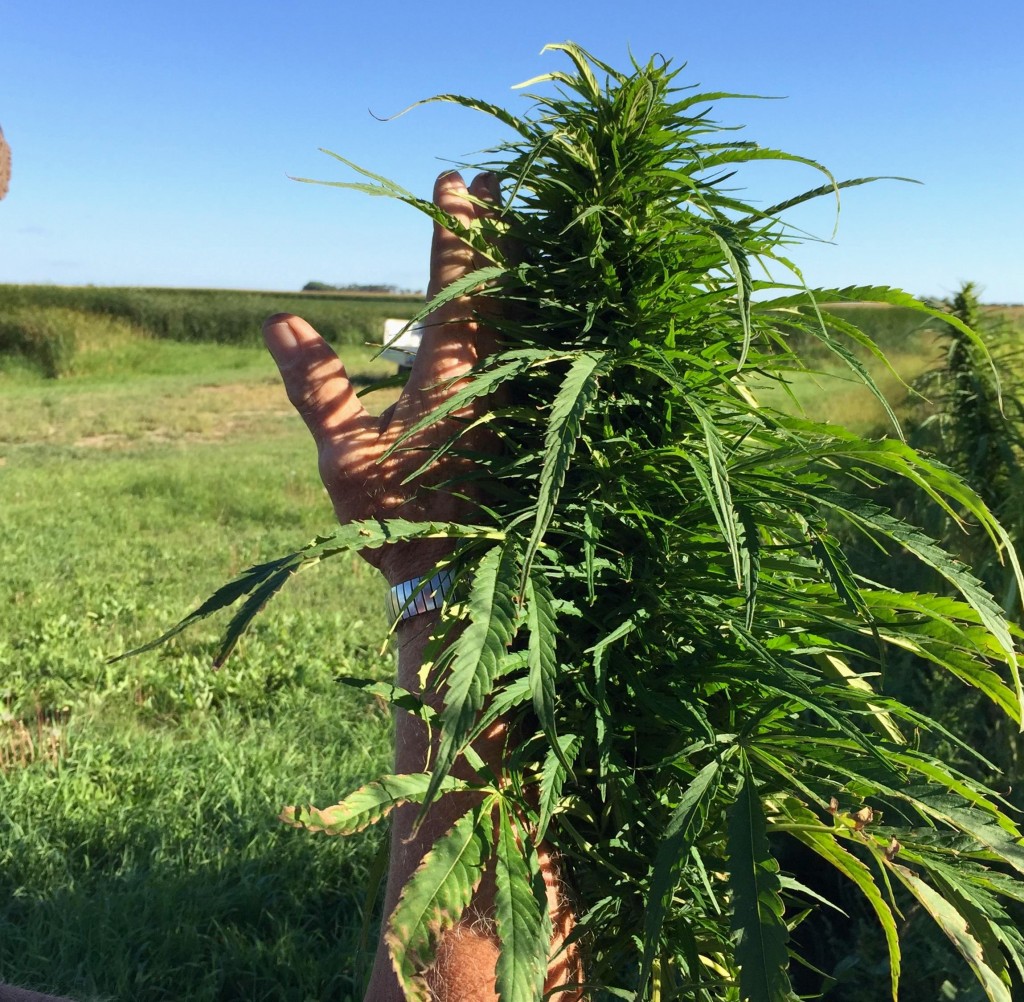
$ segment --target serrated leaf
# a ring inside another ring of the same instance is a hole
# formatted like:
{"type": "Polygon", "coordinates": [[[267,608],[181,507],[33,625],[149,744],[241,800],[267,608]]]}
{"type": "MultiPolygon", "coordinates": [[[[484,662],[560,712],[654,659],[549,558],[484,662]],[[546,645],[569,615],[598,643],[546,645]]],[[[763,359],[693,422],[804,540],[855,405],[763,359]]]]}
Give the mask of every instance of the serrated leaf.
{"type": "Polygon", "coordinates": [[[743,339],[737,363],[737,370],[742,369],[746,362],[752,338],[752,332],[750,312],[751,294],[751,280],[750,265],[746,251],[734,228],[719,222],[710,224],[710,229],[714,237],[718,242],[733,279],[743,333],[743,339]]]}
{"type": "Polygon", "coordinates": [[[229,606],[265,585],[267,581],[293,573],[302,561],[296,552],[285,557],[248,568],[237,578],[218,589],[206,600],[168,631],[152,641],[109,659],[108,663],[115,663],[156,648],[197,622],[229,606]]]}
{"type": "MultiPolygon", "coordinates": [[[[420,803],[425,796],[430,782],[430,773],[412,773],[385,776],[359,788],[339,803],[329,808],[319,809],[311,805],[303,807],[291,806],[283,808],[278,818],[293,827],[300,827],[330,835],[349,835],[360,831],[384,818],[396,807],[406,803],[420,803]]],[[[448,776],[439,787],[442,793],[467,789],[467,784],[448,776]]]]}
{"type": "Polygon", "coordinates": [[[546,890],[533,847],[517,836],[506,804],[499,802],[497,840],[495,847],[495,915],[499,946],[496,985],[501,1002],[537,1002],[543,991],[551,935],[546,890]]]}
{"type": "MultiPolygon", "coordinates": [[[[545,736],[556,754],[562,755],[555,723],[555,683],[558,669],[557,652],[557,627],[551,587],[544,574],[533,567],[527,577],[524,598],[524,607],[526,626],[529,632],[527,653],[529,670],[529,682],[534,710],[545,736]]],[[[568,770],[568,763],[562,758],[562,765],[568,770]]]]}
{"type": "Polygon", "coordinates": [[[433,997],[424,975],[434,959],[441,937],[461,920],[482,878],[484,868],[491,855],[494,824],[492,817],[496,798],[492,797],[483,803],[472,807],[454,823],[453,827],[436,841],[406,885],[388,921],[384,937],[399,984],[408,1002],[429,1002],[433,997]]]}
{"type": "Polygon", "coordinates": [[[644,932],[644,946],[637,991],[639,997],[643,997],[655,958],[661,946],[662,929],[680,878],[680,872],[691,847],[706,821],[707,809],[718,788],[722,762],[712,761],[701,769],[687,787],[661,839],[650,874],[644,932]]]}
{"type": "MultiPolygon", "coordinates": [[[[868,681],[850,667],[846,660],[830,653],[812,655],[814,659],[827,673],[841,679],[854,688],[866,693],[874,694],[875,691],[868,681]]],[[[887,738],[897,744],[905,744],[906,740],[889,713],[876,703],[867,703],[871,713],[871,721],[887,738]]]]}
{"type": "MultiPolygon", "coordinates": [[[[465,385],[449,395],[441,402],[403,432],[382,455],[381,460],[385,459],[426,428],[431,427],[450,415],[466,407],[481,397],[493,393],[503,384],[514,378],[527,369],[535,361],[529,357],[517,356],[503,362],[498,359],[487,367],[460,378],[466,380],[465,385]]],[[[422,471],[422,467],[405,479],[410,480],[422,471]]],[[[430,465],[433,457],[425,465],[430,465]]]]}
{"type": "Polygon", "coordinates": [[[858,888],[868,901],[884,933],[889,957],[891,996],[894,1002],[898,1002],[901,970],[901,951],[898,931],[892,909],[886,900],[867,866],[839,844],[832,830],[819,825],[815,816],[801,806],[794,811],[790,803],[788,812],[798,824],[791,832],[792,836],[799,840],[825,862],[839,871],[850,883],[858,888]]]}
{"type": "Polygon", "coordinates": [[[172,628],[154,640],[108,660],[111,664],[156,648],[196,623],[232,605],[246,596],[257,596],[251,605],[241,611],[230,629],[218,655],[217,664],[222,663],[255,614],[297,571],[308,565],[339,554],[415,538],[504,538],[501,532],[483,527],[444,522],[414,522],[402,519],[355,521],[339,527],[330,534],[319,536],[302,548],[281,558],[248,568],[232,581],[216,590],[213,594],[172,628]]]}
{"type": "Polygon", "coordinates": [[[737,962],[740,968],[740,992],[750,1002],[787,1002],[793,996],[788,976],[788,931],[784,915],[778,864],[771,854],[767,838],[765,816],[749,764],[744,756],[741,769],[742,781],[735,800],[729,811],[728,840],[729,866],[729,885],[733,895],[732,925],[737,962]]]}
{"type": "Polygon", "coordinates": [[[1019,874],[1024,875],[1024,847],[1020,845],[1021,835],[1009,817],[991,808],[985,812],[965,806],[962,796],[948,794],[935,786],[918,789],[907,787],[894,792],[912,803],[926,815],[943,822],[958,830],[968,834],[998,858],[1016,870],[1019,874]]]}
{"type": "Polygon", "coordinates": [[[478,562],[467,600],[468,623],[454,643],[443,708],[440,715],[441,736],[437,754],[432,763],[432,783],[426,798],[427,805],[431,802],[459,752],[468,740],[477,718],[491,690],[506,651],[516,632],[515,590],[519,577],[519,551],[515,541],[508,541],[490,549],[478,562]]]}
{"type": "Polygon", "coordinates": [[[545,435],[545,448],[539,480],[533,529],[523,558],[523,578],[520,585],[520,595],[525,591],[525,581],[537,550],[554,513],[556,502],[577,443],[582,418],[596,394],[601,367],[605,357],[603,352],[580,352],[573,361],[554,399],[545,435]]]}
{"type": "Polygon", "coordinates": [[[542,766],[538,812],[537,836],[538,841],[543,839],[557,807],[565,781],[572,772],[572,764],[583,742],[581,737],[574,735],[559,735],[546,752],[542,766]]]}
{"type": "Polygon", "coordinates": [[[425,722],[432,726],[436,723],[437,714],[434,708],[425,703],[422,698],[395,684],[372,679],[365,679],[348,676],[342,676],[335,679],[338,683],[354,688],[382,700],[389,705],[418,717],[425,722]]]}
{"type": "Polygon", "coordinates": [[[990,1002],[1013,1002],[1007,983],[987,964],[982,946],[975,937],[964,917],[952,904],[911,870],[897,863],[887,863],[888,867],[933,918],[971,968],[990,1002]]]}
{"type": "Polygon", "coordinates": [[[251,593],[229,622],[219,648],[213,660],[213,668],[221,668],[235,648],[239,640],[255,617],[275,594],[282,589],[292,575],[302,567],[301,563],[284,568],[267,579],[251,593]]]}
{"type": "Polygon", "coordinates": [[[698,420],[704,436],[706,450],[704,458],[709,472],[713,494],[708,495],[713,502],[713,508],[716,520],[725,538],[732,561],[737,587],[751,594],[753,586],[745,580],[745,569],[752,566],[745,542],[741,542],[739,532],[741,521],[733,502],[730,481],[728,454],[712,417],[705,408],[694,399],[687,399],[698,420]]]}

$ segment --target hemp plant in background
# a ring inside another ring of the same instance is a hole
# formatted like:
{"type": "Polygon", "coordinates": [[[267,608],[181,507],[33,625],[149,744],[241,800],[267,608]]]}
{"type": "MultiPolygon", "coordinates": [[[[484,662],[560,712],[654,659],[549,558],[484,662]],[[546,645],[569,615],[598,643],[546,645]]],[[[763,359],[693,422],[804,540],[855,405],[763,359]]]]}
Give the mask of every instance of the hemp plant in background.
{"type": "MultiPolygon", "coordinates": [[[[576,908],[589,999],[791,1000],[800,923],[828,905],[807,875],[783,873],[778,858],[792,839],[863,894],[888,949],[893,999],[900,982],[899,902],[916,901],[962,953],[989,1000],[1011,1002],[1011,985],[1024,983],[1024,943],[1004,904],[1024,897],[1021,835],[996,792],[920,750],[912,735],[940,725],[884,693],[886,651],[910,651],[975,689],[1018,724],[1022,699],[1013,629],[979,580],[924,533],[863,496],[864,481],[900,477],[954,518],[972,518],[1020,578],[1007,536],[984,502],[956,473],[917,454],[898,437],[875,440],[758,405],[758,390],[803,367],[789,344],[815,338],[877,394],[863,357],[881,352],[828,304],[870,300],[938,312],[890,289],[809,290],[785,254],[795,236],[780,218],[787,208],[844,187],[812,161],[739,140],[710,117],[710,105],[728,94],[702,94],[676,85],[678,71],[658,57],[619,73],[570,43],[563,46],[572,68],[529,81],[544,88],[523,118],[468,97],[437,97],[494,116],[514,137],[473,167],[499,173],[507,203],[489,231],[464,231],[437,207],[358,167],[366,182],[331,184],[399,198],[458,232],[492,262],[425,306],[421,316],[474,288],[503,344],[426,423],[503,388],[491,422],[504,447],[475,465],[489,498],[474,526],[366,522],[342,527],[295,553],[252,569],[206,602],[173,631],[239,600],[220,658],[270,596],[301,566],[344,552],[415,536],[452,536],[457,582],[432,639],[429,685],[447,685],[443,709],[436,713],[390,684],[353,683],[428,721],[440,743],[427,773],[382,777],[329,808],[288,807],[286,821],[335,835],[359,831],[404,802],[428,803],[466,788],[478,791],[476,802],[432,848],[385,922],[393,964],[410,1000],[429,997],[422,975],[441,934],[459,920],[487,865],[496,871],[497,985],[504,1002],[539,1000],[550,947],[545,898],[537,874],[537,844],[546,839],[561,858],[576,908]],[[935,571],[957,597],[904,593],[872,582],[871,569],[851,566],[836,532],[850,530],[935,571]],[[823,186],[765,209],[738,195],[736,170],[757,160],[793,161],[822,171],[823,186]],[[499,775],[482,768],[470,742],[498,713],[510,719],[515,740],[499,775]],[[477,783],[452,778],[460,757],[480,770],[477,783]]],[[[965,324],[950,321],[971,344],[979,343],[965,324]]]]}
{"type": "MultiPolygon", "coordinates": [[[[942,307],[979,337],[968,338],[959,326],[941,325],[937,332],[941,356],[936,365],[919,377],[914,386],[929,400],[932,412],[909,433],[911,442],[934,455],[974,485],[1018,546],[1024,535],[1024,517],[1019,500],[1024,488],[1024,388],[1020,375],[1021,352],[1016,338],[1003,318],[986,314],[979,302],[977,285],[967,281],[942,307]]],[[[964,532],[962,528],[931,509],[935,536],[969,565],[1001,602],[1008,618],[1020,622],[1021,605],[1017,579],[986,545],[981,531],[964,532]]],[[[917,516],[923,521],[928,515],[919,504],[917,516]]]]}

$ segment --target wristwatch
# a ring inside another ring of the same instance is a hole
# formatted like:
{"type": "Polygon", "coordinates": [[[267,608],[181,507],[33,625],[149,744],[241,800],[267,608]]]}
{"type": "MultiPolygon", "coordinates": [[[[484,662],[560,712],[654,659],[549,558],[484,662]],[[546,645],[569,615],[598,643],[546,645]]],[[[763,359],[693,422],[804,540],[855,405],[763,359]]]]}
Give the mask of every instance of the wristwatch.
{"type": "Polygon", "coordinates": [[[404,621],[422,613],[441,608],[447,595],[451,592],[454,582],[454,575],[450,569],[442,569],[427,579],[415,577],[397,584],[388,589],[386,602],[386,612],[391,621],[404,621]]]}

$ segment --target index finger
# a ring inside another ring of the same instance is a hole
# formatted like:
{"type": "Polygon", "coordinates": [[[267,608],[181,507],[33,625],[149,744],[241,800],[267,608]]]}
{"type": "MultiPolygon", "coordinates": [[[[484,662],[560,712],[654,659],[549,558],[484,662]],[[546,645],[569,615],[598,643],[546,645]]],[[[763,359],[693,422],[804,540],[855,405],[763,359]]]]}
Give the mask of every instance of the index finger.
{"type": "Polygon", "coordinates": [[[289,399],[300,415],[319,445],[342,434],[348,428],[363,424],[369,419],[350,382],[344,367],[334,350],[305,320],[290,314],[277,314],[267,319],[263,327],[264,340],[278,367],[289,399]]]}

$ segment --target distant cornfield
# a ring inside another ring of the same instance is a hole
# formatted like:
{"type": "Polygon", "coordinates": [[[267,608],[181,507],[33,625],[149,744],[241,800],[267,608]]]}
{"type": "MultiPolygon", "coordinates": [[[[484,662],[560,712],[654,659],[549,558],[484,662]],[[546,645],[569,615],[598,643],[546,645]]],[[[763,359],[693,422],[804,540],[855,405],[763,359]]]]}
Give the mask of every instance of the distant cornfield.
{"type": "Polygon", "coordinates": [[[0,285],[0,314],[42,308],[56,308],[123,319],[144,329],[150,336],[180,341],[237,344],[258,342],[262,321],[271,313],[288,311],[302,315],[331,342],[345,344],[380,342],[383,320],[388,317],[412,317],[419,303],[418,297],[317,293],[313,294],[201,289],[124,288],[0,285]]]}

